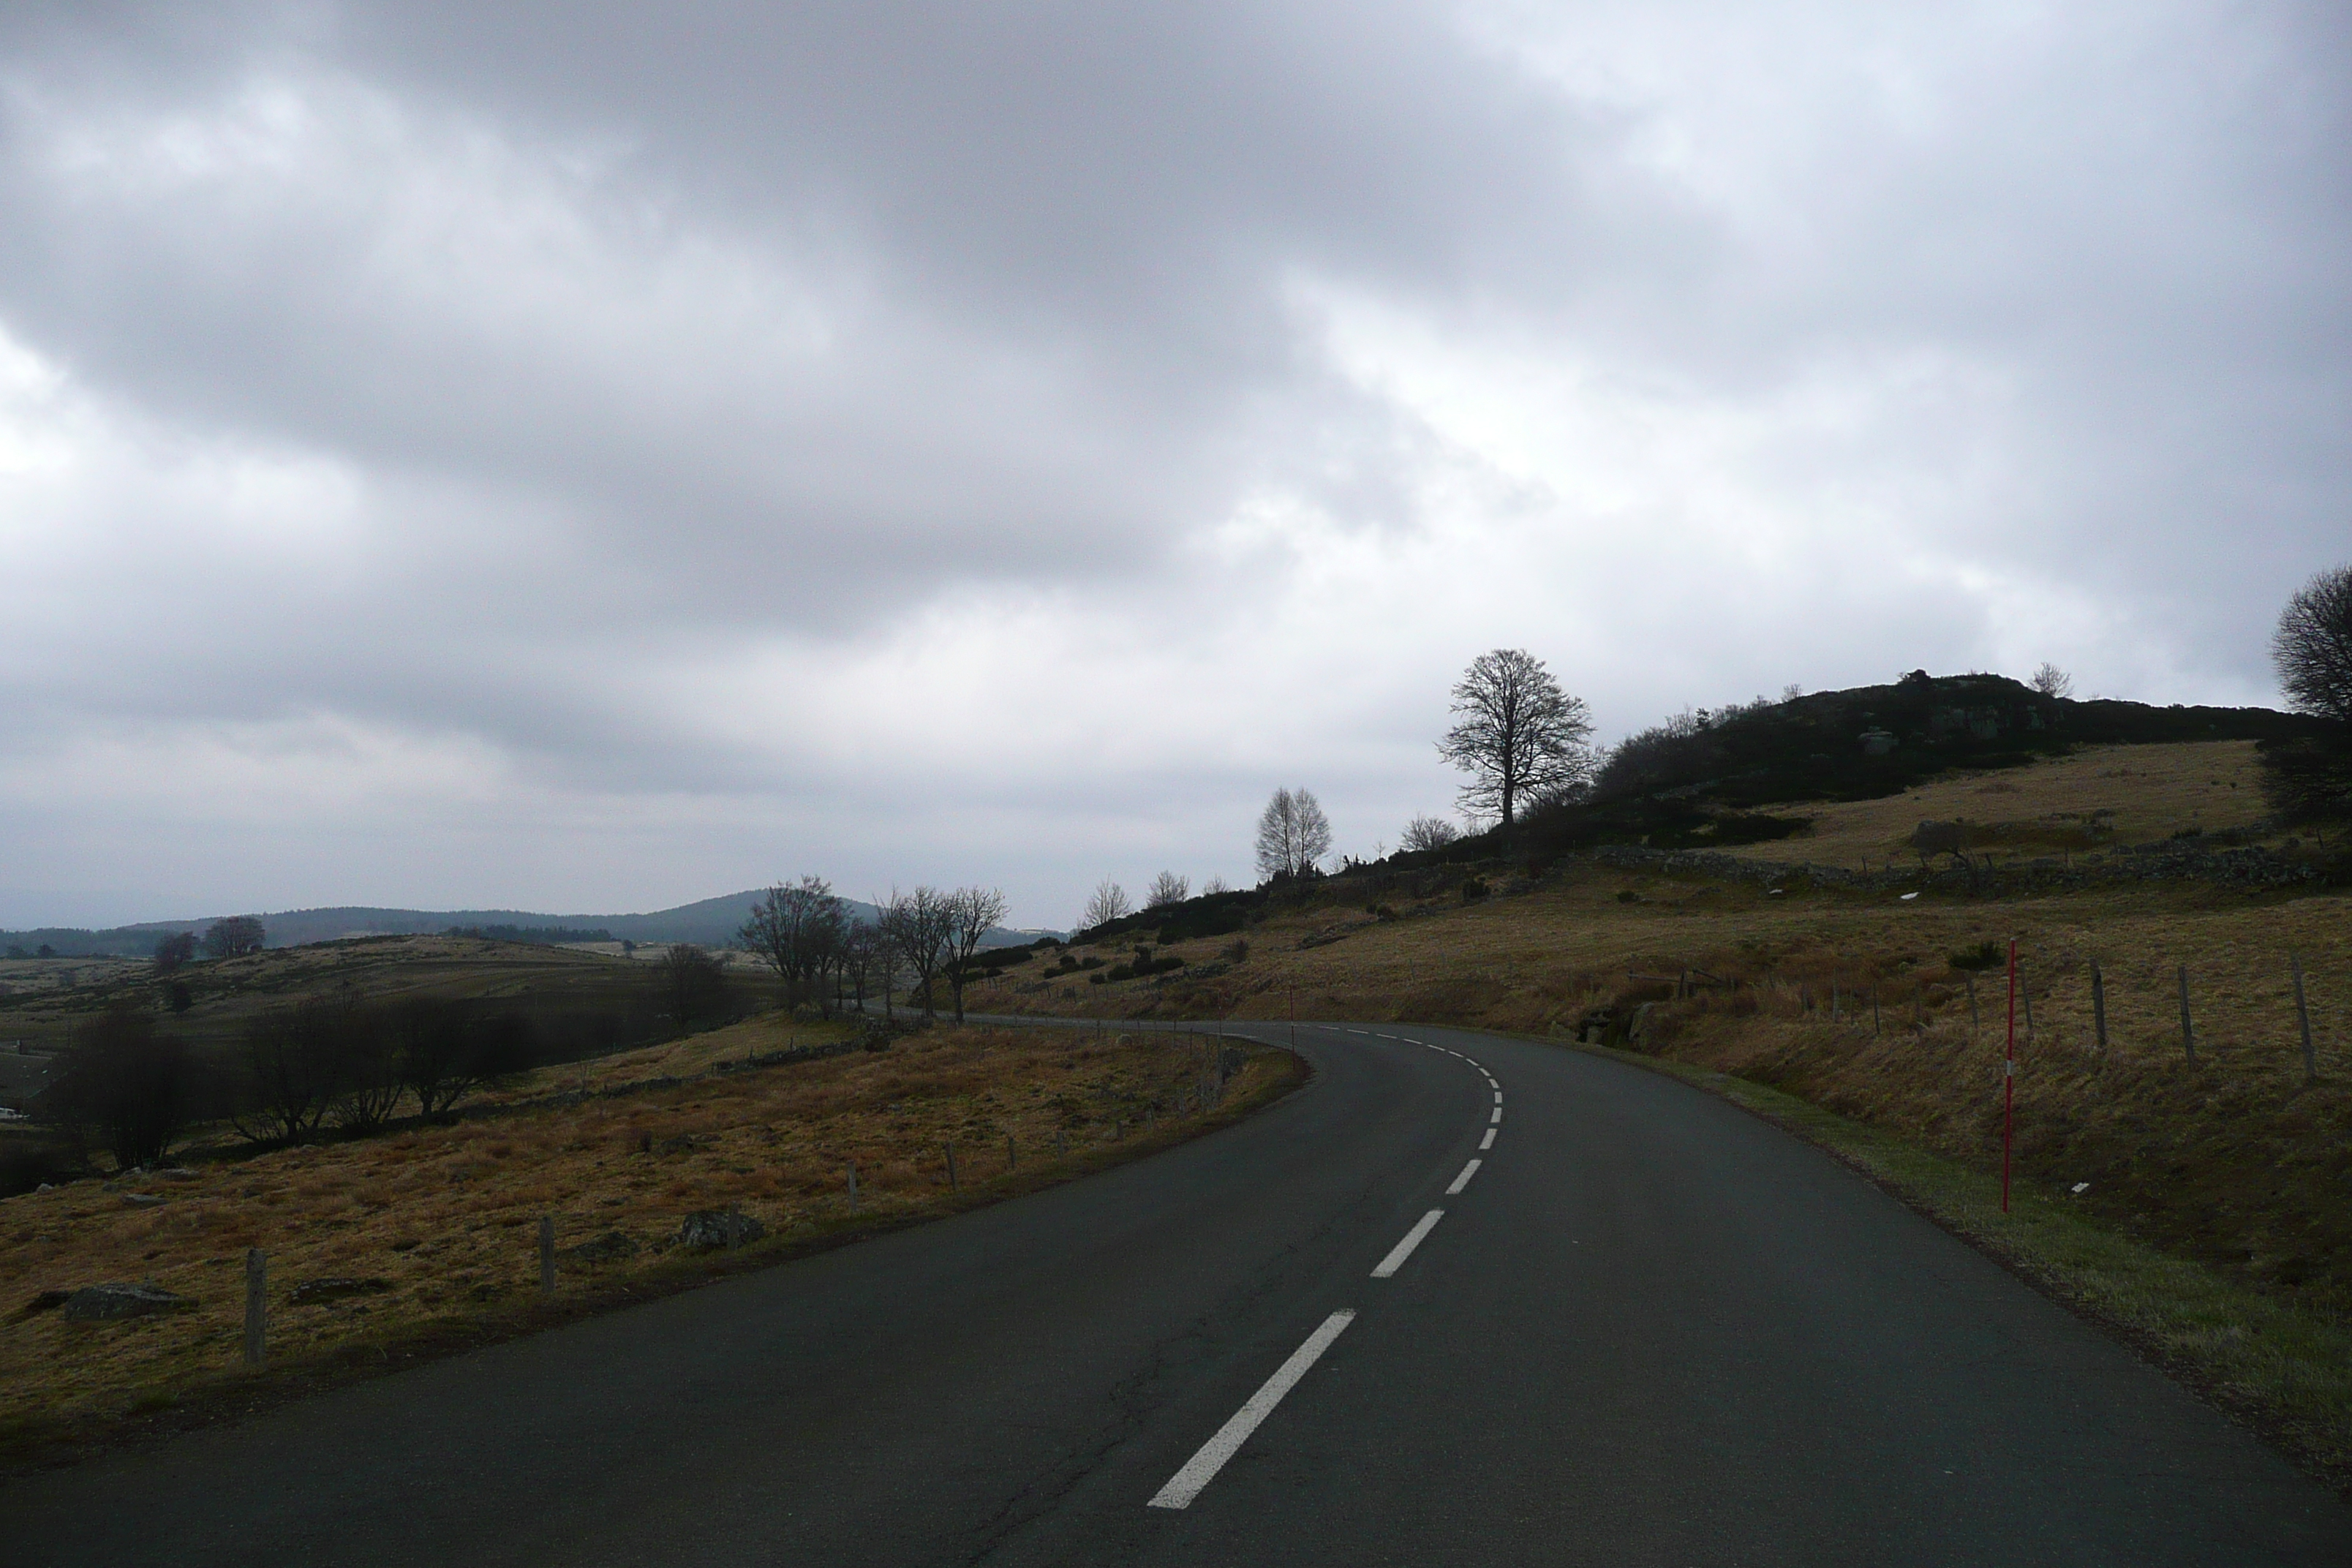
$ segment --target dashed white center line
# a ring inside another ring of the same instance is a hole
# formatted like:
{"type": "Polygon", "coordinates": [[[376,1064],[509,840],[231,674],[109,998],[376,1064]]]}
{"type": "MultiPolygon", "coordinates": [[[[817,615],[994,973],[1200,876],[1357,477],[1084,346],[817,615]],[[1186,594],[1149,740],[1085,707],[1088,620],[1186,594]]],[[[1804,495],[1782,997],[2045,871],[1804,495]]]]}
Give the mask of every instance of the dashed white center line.
{"type": "Polygon", "coordinates": [[[1482,1151],[1491,1149],[1496,1135],[1496,1130],[1491,1126],[1486,1131],[1479,1146],[1482,1151]]]}
{"type": "Polygon", "coordinates": [[[1410,1257],[1443,1216],[1444,1210],[1432,1209],[1421,1219],[1371,1272],[1371,1278],[1383,1279],[1392,1277],[1410,1257]]]}
{"type": "Polygon", "coordinates": [[[1494,1091],[1494,1100],[1496,1104],[1499,1105],[1502,1101],[1503,1097],[1501,1092],[1498,1089],[1494,1091]]]}
{"type": "Polygon", "coordinates": [[[1149,1502],[1150,1507],[1175,1510],[1186,1509],[1265,1418],[1355,1318],[1354,1310],[1345,1309],[1333,1312],[1223,1426],[1204,1444],[1149,1502]]]}
{"type": "Polygon", "coordinates": [[[1465,1189],[1483,1163],[1479,1158],[1472,1158],[1446,1190],[1446,1196],[1458,1195],[1465,1189]]]}
{"type": "Polygon", "coordinates": [[[1492,1123],[1497,1124],[1501,1122],[1503,1115],[1501,1107],[1498,1103],[1494,1109],[1490,1120],[1492,1123]]]}

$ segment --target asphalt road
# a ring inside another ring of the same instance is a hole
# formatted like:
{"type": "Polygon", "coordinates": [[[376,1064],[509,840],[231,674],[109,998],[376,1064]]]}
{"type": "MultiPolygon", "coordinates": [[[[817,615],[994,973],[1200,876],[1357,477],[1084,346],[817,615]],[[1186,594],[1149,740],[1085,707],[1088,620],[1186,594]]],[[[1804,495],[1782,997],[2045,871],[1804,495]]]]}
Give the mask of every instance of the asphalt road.
{"type": "Polygon", "coordinates": [[[1557,1047],[1433,1028],[1299,1026],[1315,1082],[1245,1123],[1092,1179],[300,1403],[245,1424],[0,1488],[0,1563],[594,1563],[2069,1564],[2352,1563],[2352,1511],[2123,1350],[1823,1156],[1706,1095],[1654,1074],[1557,1047]]]}

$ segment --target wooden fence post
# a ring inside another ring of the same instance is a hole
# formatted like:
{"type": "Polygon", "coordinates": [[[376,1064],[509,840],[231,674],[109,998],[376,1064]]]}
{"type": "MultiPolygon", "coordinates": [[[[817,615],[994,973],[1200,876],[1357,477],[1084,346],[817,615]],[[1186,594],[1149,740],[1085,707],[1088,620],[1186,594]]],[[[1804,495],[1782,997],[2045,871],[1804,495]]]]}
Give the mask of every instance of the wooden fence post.
{"type": "Polygon", "coordinates": [[[952,1140],[945,1140],[945,1152],[946,1166],[951,1192],[957,1190],[959,1185],[952,1140]]]}
{"type": "Polygon", "coordinates": [[[265,1252],[258,1248],[248,1248],[247,1256],[243,1360],[246,1366],[258,1368],[264,1364],[266,1349],[267,1297],[266,1293],[267,1266],[265,1252]]]}
{"type": "Polygon", "coordinates": [[[2108,1051],[2108,1036],[2103,975],[2100,966],[2095,959],[2092,963],[2092,985],[2095,1037],[2099,1053],[2103,1058],[2108,1051]]]}
{"type": "Polygon", "coordinates": [[[539,1223],[538,1237],[541,1288],[543,1294],[551,1296],[555,1292],[557,1273],[554,1221],[552,1215],[542,1215],[539,1223]]]}
{"type": "Polygon", "coordinates": [[[1876,984],[1874,981],[1871,984],[1870,992],[1874,1037],[1883,1033],[1876,984]]]}
{"type": "Polygon", "coordinates": [[[847,1200],[849,1208],[854,1212],[859,1208],[859,1195],[856,1165],[852,1162],[847,1164],[847,1200]]]}
{"type": "Polygon", "coordinates": [[[2030,985],[2023,964],[2021,961],[2018,965],[2018,992],[2022,1004],[2026,1036],[2029,1042],[2032,1041],[2034,1030],[2030,985]]]}
{"type": "Polygon", "coordinates": [[[2178,976],[2180,1026],[2185,1056],[2188,1062],[2193,1066],[2196,1060],[2188,976],[2185,964],[2178,966],[2178,976]]]}
{"type": "Polygon", "coordinates": [[[1017,1150],[1013,1135],[1008,1132],[1006,1140],[1008,1161],[1008,1170],[1017,1169],[1017,1150]]]}
{"type": "Polygon", "coordinates": [[[2304,979],[2297,955],[2291,953],[2290,958],[2294,992],[2299,1024],[2302,1050],[2306,1071],[2306,1082],[2316,1082],[2318,1075],[2304,979]]]}
{"type": "Polygon", "coordinates": [[[1973,971],[1964,973],[1971,1022],[1971,1042],[1975,1040],[1980,1031],[1980,1018],[1973,971]]]}

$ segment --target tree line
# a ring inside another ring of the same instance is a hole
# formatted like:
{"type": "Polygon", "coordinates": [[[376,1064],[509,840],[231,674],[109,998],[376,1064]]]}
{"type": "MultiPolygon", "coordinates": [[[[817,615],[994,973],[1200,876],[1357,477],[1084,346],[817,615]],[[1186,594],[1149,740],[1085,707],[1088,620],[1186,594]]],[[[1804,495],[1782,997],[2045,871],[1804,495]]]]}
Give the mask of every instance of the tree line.
{"type": "Polygon", "coordinates": [[[964,1020],[964,989],[974,970],[973,957],[988,932],[1002,924],[1008,905],[1004,894],[996,888],[965,887],[950,890],[924,886],[878,900],[874,921],[857,918],[822,876],[803,875],[796,882],[774,884],[761,896],[738,934],[742,945],[780,977],[791,1005],[813,1005],[828,1014],[847,1000],[863,1013],[870,989],[879,989],[886,1019],[891,1017],[899,978],[908,978],[927,1016],[936,1016],[936,984],[945,980],[958,1024],[964,1020]]]}

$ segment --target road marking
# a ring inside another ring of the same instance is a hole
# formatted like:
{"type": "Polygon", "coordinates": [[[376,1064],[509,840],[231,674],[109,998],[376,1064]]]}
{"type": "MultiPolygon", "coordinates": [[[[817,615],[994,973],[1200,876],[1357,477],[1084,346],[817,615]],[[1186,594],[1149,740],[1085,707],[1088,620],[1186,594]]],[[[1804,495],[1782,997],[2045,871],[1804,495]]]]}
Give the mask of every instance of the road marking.
{"type": "Polygon", "coordinates": [[[1370,1273],[1373,1279],[1391,1278],[1409,1258],[1443,1216],[1444,1210],[1433,1209],[1426,1214],[1370,1273]]]}
{"type": "Polygon", "coordinates": [[[1494,1109],[1490,1120],[1493,1124],[1499,1124],[1502,1120],[1502,1110],[1498,1103],[1494,1109]]]}
{"type": "Polygon", "coordinates": [[[1490,1127],[1486,1131],[1479,1148],[1484,1151],[1491,1148],[1496,1134],[1496,1129],[1490,1127]]]}
{"type": "Polygon", "coordinates": [[[1457,1195],[1464,1190],[1482,1164],[1482,1160],[1473,1157],[1446,1190],[1446,1196],[1457,1195]]]}
{"type": "Polygon", "coordinates": [[[1503,1097],[1499,1089],[1496,1089],[1494,1095],[1494,1100],[1496,1104],[1499,1106],[1501,1104],[1503,1097]]]}
{"type": "Polygon", "coordinates": [[[1276,1371],[1150,1500],[1149,1507],[1176,1510],[1187,1508],[1265,1418],[1355,1318],[1354,1310],[1345,1309],[1333,1312],[1276,1371]]]}

